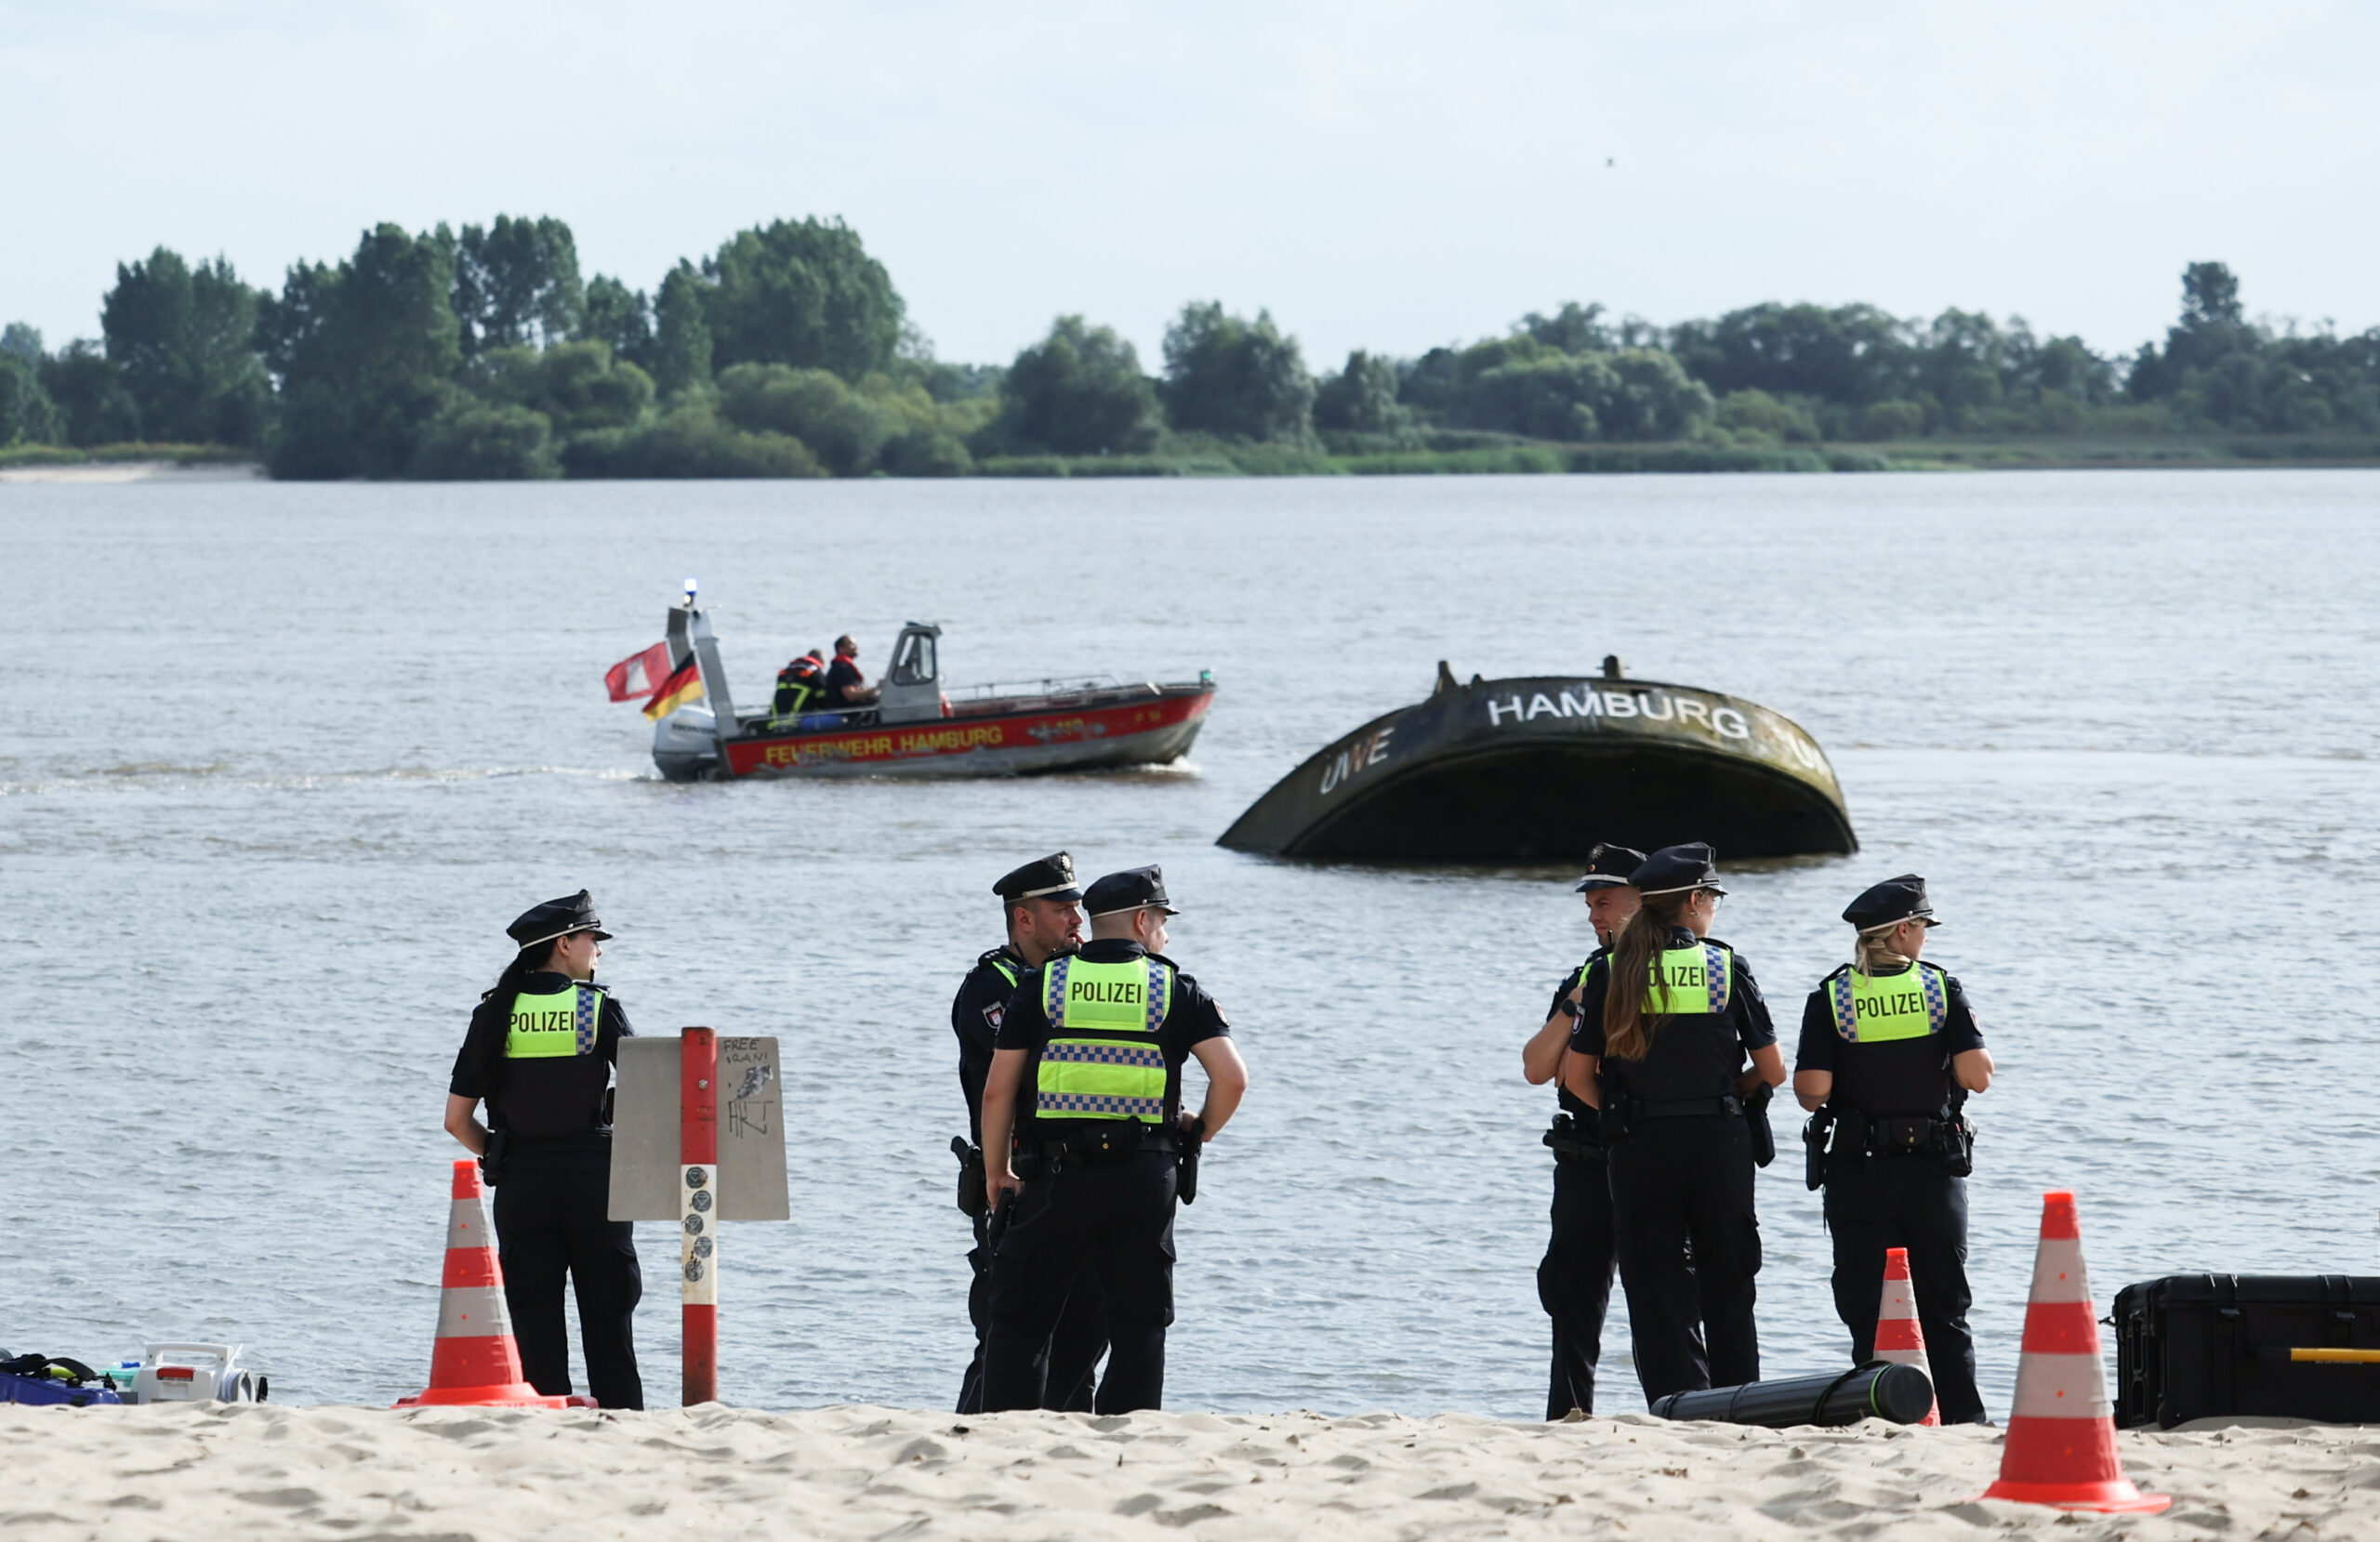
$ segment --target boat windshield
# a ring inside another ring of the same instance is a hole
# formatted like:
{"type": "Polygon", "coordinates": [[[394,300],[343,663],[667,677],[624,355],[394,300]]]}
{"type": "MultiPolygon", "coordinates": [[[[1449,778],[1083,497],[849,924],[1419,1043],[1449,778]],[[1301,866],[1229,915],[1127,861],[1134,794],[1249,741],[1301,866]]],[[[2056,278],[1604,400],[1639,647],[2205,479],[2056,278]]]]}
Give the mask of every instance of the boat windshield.
{"type": "Polygon", "coordinates": [[[889,672],[888,682],[896,685],[918,685],[933,683],[938,674],[935,639],[930,632],[911,631],[903,636],[889,672]]]}

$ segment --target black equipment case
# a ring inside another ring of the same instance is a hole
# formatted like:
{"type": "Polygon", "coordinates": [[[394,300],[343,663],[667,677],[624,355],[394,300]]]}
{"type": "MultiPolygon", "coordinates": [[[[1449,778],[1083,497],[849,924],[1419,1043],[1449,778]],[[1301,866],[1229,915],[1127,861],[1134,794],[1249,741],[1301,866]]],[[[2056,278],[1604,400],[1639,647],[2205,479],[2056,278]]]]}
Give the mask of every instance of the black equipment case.
{"type": "Polygon", "coordinates": [[[2192,1418],[2234,1415],[2284,1417],[2343,1424],[2380,1423],[2380,1277],[2186,1274],[2127,1285],[2115,1296],[2112,1323],[2119,1351],[2113,1420],[2118,1427],[2156,1426],[2168,1429],[2192,1418]],[[2371,1361],[2321,1361],[2293,1357],[2293,1350],[2368,1351],[2371,1361]]]}

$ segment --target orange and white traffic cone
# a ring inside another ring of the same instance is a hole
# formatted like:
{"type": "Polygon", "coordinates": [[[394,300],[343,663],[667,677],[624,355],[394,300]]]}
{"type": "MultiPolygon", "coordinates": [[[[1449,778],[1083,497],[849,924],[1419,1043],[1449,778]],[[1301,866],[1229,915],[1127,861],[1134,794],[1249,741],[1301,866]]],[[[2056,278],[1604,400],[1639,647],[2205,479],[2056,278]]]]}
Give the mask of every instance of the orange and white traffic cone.
{"type": "Polygon", "coordinates": [[[2046,1193],[2012,1409],[2006,1430],[2000,1478],[1982,1497],[2100,1512],[2162,1512],[2172,1504],[2169,1496],[2141,1494],[2122,1472],[2105,1379],[2096,1317],[2083,1261],[2074,1194],[2061,1190],[2046,1193]]]}
{"type": "Polygon", "coordinates": [[[394,1406],[478,1405],[565,1407],[574,1400],[542,1394],[523,1378],[518,1346],[509,1323],[501,1272],[477,1162],[462,1158],[455,1162],[449,1230],[444,1262],[441,1307],[429,1388],[418,1395],[402,1400],[394,1406]]]}
{"type": "MultiPolygon", "coordinates": [[[[1924,1372],[1931,1384],[1933,1377],[1921,1326],[1914,1305],[1912,1283],[1906,1247],[1887,1248],[1872,1359],[1912,1365],[1924,1372]]],[[[1919,1425],[1937,1427],[1941,1424],[1937,1398],[1919,1425]]]]}

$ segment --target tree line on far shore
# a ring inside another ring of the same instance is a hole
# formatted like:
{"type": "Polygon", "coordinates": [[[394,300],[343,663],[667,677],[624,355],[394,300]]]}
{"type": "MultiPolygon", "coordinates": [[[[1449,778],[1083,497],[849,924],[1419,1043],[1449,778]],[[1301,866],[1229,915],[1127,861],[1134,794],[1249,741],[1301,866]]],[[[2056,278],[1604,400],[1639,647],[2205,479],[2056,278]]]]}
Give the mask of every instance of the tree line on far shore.
{"type": "Polygon", "coordinates": [[[222,257],[193,264],[167,248],[120,267],[100,309],[100,336],[50,349],[21,323],[0,332],[0,445],[222,445],[257,453],[275,477],[298,479],[945,475],[1035,464],[1029,457],[1142,456],[1237,446],[1345,455],[1513,444],[1678,443],[1743,447],[1899,441],[1932,436],[2380,431],[2380,327],[2351,336],[2247,320],[2233,273],[2215,261],[2188,265],[2177,323],[2128,358],[2100,357],[2074,336],[2038,337],[2024,321],[1955,310],[1918,322],[1866,307],[1765,304],[1664,327],[1574,302],[1524,317],[1501,336],[1404,359],[1359,350],[1319,378],[1268,312],[1249,318],[1210,300],[1186,304],[1168,327],[1156,376],[1113,328],[1065,315],[1004,367],[937,362],[882,265],[840,220],[782,221],[738,232],[701,261],[681,260],[649,294],[604,274],[582,279],[571,229],[558,218],[499,218],[418,233],[383,223],[339,262],[295,264],[277,293],[248,285],[222,257]]]}

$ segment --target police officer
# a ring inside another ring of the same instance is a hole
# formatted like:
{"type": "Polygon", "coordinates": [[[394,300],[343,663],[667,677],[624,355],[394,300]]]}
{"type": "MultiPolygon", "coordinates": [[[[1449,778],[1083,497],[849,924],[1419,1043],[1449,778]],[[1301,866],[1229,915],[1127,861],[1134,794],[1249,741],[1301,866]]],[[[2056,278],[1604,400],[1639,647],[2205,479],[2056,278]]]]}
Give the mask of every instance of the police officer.
{"type": "Polygon", "coordinates": [[[575,1287],[589,1390],[602,1407],[640,1409],[644,1405],[632,1338],[632,1312],[642,1294],[631,1223],[606,1219],[611,1134],[610,1080],[619,1040],[632,1033],[620,1005],[592,980],[602,941],[610,939],[585,891],[534,906],[506,929],[520,950],[476,1008],[452,1074],[444,1127],[476,1155],[496,1190],[494,1217],[508,1303],[526,1379],[549,1397],[572,1392],[562,1301],[565,1277],[575,1287]],[[475,1116],[483,1099],[489,1109],[486,1127],[475,1116]]]}
{"type": "Polygon", "coordinates": [[[1888,879],[1861,893],[1842,915],[1858,931],[1855,960],[1827,976],[1805,1003],[1793,1082],[1796,1097],[1816,1114],[1806,1139],[1822,1141],[1831,1125],[1831,1150],[1813,1161],[1812,1187],[1824,1181],[1824,1215],[1832,1237],[1834,1298],[1838,1315],[1850,1331],[1854,1362],[1872,1357],[1886,1249],[1905,1246],[1942,1419],[1950,1423],[1983,1422],[1973,1341],[1965,1320],[1971,1298],[1965,1273],[1967,1214],[1964,1176],[1971,1166],[1972,1138],[1962,1111],[1966,1097],[1989,1087],[1994,1064],[1957,980],[1920,956],[1935,919],[1924,877],[1911,873],[1888,879]]]}
{"type": "Polygon", "coordinates": [[[1631,876],[1642,902],[1607,953],[1589,963],[1564,1079],[1572,1091],[1603,1114],[1620,1275],[1626,1292],[1637,1372],[1648,1402],[1673,1391],[1758,1380],[1759,1358],[1753,1311],[1761,1253],[1753,1193],[1755,1146],[1744,1100],[1786,1079],[1769,1016],[1747,965],[1727,944],[1708,936],[1723,896],[1710,846],[1695,843],[1656,850],[1631,876]]]}
{"type": "MultiPolygon", "coordinates": [[[[980,956],[953,999],[950,1021],[959,1047],[959,1074],[970,1118],[970,1146],[961,1182],[975,1232],[969,1307],[976,1336],[975,1353],[965,1375],[957,1412],[980,1413],[983,1346],[987,1321],[989,1245],[981,1146],[981,1099],[994,1058],[994,1040],[1020,978],[1055,955],[1073,952],[1080,943],[1081,899],[1070,853],[1060,851],[1017,867],[993,886],[1001,902],[1007,942],[980,956]]],[[[1105,1346],[1104,1318],[1096,1280],[1087,1274],[1078,1280],[1053,1334],[1054,1362],[1047,1382],[1053,1408],[1088,1412],[1091,1407],[1093,1372],[1105,1346]]]]}
{"type": "Polygon", "coordinates": [[[983,1107],[988,1198],[1019,1206],[992,1259],[984,1406],[992,1411],[1037,1406],[1045,1397],[1038,1357],[1076,1277],[1094,1271],[1104,1293],[1112,1356],[1095,1402],[1102,1416],[1162,1407],[1165,1332],[1172,1320],[1173,1223],[1181,1154],[1218,1134],[1244,1096],[1248,1078],[1219,1006],[1163,955],[1171,908],[1159,868],[1151,866],[1104,876],[1086,893],[1094,937],[1078,951],[1025,975],[999,1030],[983,1107]],[[1009,1162],[1011,1127],[1019,1119],[1044,1164],[1038,1175],[1022,1183],[1009,1162]],[[1209,1078],[1204,1107],[1194,1116],[1181,1110],[1181,1064],[1195,1054],[1209,1078]]]}
{"type": "Polygon", "coordinates": [[[1557,1084],[1558,1111],[1543,1140],[1555,1157],[1550,1245],[1537,1271],[1540,1301],[1553,1322],[1552,1370],[1546,1417],[1556,1421],[1574,1410],[1592,1413],[1596,1365],[1614,1270],[1614,1245],[1609,1188],[1596,1112],[1559,1082],[1585,975],[1593,959],[1603,956],[1640,902],[1628,878],[1645,860],[1645,853],[1623,847],[1598,843],[1575,890],[1583,893],[1596,947],[1557,989],[1545,1023],[1524,1047],[1525,1076],[1530,1085],[1557,1084]]]}

